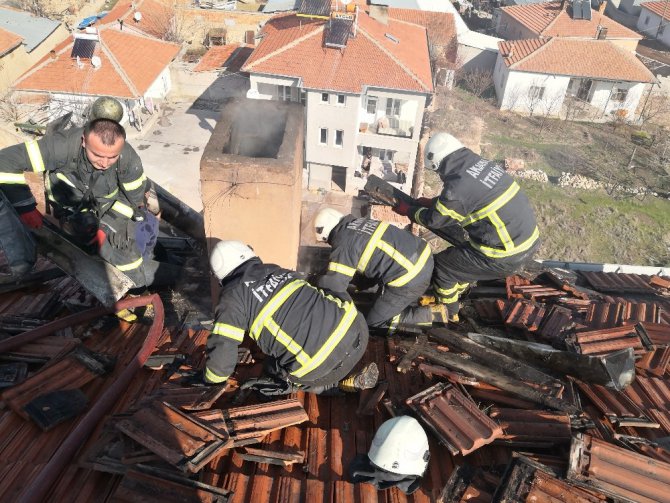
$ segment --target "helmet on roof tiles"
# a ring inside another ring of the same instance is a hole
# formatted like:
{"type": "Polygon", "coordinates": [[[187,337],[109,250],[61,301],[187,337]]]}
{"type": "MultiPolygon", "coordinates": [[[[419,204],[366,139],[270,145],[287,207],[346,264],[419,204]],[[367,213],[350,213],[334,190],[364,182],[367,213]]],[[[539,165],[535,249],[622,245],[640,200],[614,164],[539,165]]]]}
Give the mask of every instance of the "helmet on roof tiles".
{"type": "Polygon", "coordinates": [[[91,121],[104,118],[120,123],[124,114],[123,108],[120,102],[114,98],[110,97],[99,97],[91,105],[89,117],[89,121],[91,121]]]}
{"type": "Polygon", "coordinates": [[[214,247],[210,255],[210,265],[213,272],[216,277],[221,280],[228,276],[238,267],[249,260],[257,256],[255,252],[247,245],[239,241],[220,241],[214,247]]]}
{"type": "Polygon", "coordinates": [[[426,145],[424,153],[424,162],[425,168],[432,171],[436,171],[439,167],[443,159],[454,152],[464,147],[464,146],[460,141],[450,134],[444,132],[440,132],[432,136],[431,136],[426,145]]]}
{"type": "Polygon", "coordinates": [[[409,416],[398,416],[384,422],[375,433],[368,455],[371,462],[379,468],[395,474],[422,476],[426,469],[430,455],[427,435],[417,420],[409,416]]]}
{"type": "Polygon", "coordinates": [[[332,208],[322,208],[317,214],[315,218],[315,231],[317,242],[327,242],[330,234],[333,229],[340,221],[345,216],[342,213],[332,208]]]}

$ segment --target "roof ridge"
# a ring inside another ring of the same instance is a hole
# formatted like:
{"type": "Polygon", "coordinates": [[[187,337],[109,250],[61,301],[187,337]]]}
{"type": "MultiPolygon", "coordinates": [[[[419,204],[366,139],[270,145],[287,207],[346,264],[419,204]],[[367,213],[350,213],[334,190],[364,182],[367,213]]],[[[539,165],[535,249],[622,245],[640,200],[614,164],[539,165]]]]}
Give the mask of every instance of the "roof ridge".
{"type": "MultiPolygon", "coordinates": [[[[538,35],[541,35],[551,28],[557,21],[562,14],[567,12],[565,9],[561,8],[552,21],[551,21],[542,29],[538,35]]],[[[547,2],[550,3],[556,3],[554,2],[547,2]]]]}
{"type": "Polygon", "coordinates": [[[244,71],[248,71],[258,64],[263,62],[275,56],[284,52],[289,49],[291,49],[297,45],[321,32],[323,32],[325,23],[319,26],[318,26],[309,33],[297,38],[288,44],[283,45],[282,47],[268,54],[249,64],[244,65],[244,71]]]}
{"type": "MultiPolygon", "coordinates": [[[[379,48],[388,56],[399,66],[416,81],[425,89],[430,92],[430,88],[410,69],[401,61],[390,51],[385,47],[375,38],[371,35],[363,28],[359,25],[358,31],[363,34],[374,44],[379,48]]],[[[427,32],[426,28],[418,25],[415,25],[424,29],[426,33],[426,41],[427,39],[427,32]]]]}
{"type": "Polygon", "coordinates": [[[512,43],[517,42],[523,42],[528,40],[528,43],[536,41],[543,42],[542,45],[528,53],[524,57],[517,61],[511,64],[509,67],[511,69],[524,62],[529,58],[537,53],[541,50],[548,46],[554,37],[544,38],[539,37],[535,39],[526,39],[514,41],[511,41],[512,43]]]}
{"type": "Polygon", "coordinates": [[[103,39],[99,36],[100,46],[121,78],[128,87],[131,92],[135,94],[135,96],[141,96],[141,94],[132,81],[125,72],[122,66],[118,61],[111,50],[106,46],[106,43],[103,43],[103,39]]]}

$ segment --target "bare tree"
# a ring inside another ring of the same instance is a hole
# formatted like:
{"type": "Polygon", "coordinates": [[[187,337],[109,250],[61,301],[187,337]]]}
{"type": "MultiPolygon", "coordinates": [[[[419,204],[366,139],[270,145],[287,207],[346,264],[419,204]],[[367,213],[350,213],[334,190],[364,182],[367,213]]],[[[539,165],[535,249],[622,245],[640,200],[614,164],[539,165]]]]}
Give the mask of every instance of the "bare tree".
{"type": "Polygon", "coordinates": [[[492,72],[479,69],[474,69],[469,71],[463,72],[462,79],[463,86],[477,97],[481,97],[486,91],[492,87],[493,81],[492,72]]]}
{"type": "Polygon", "coordinates": [[[562,101],[562,96],[556,93],[552,93],[548,98],[543,100],[542,105],[539,109],[539,115],[537,116],[538,132],[538,137],[542,137],[543,132],[551,122],[550,119],[556,116],[556,113],[562,101]]]}
{"type": "Polygon", "coordinates": [[[639,116],[640,123],[644,125],[649,122],[652,123],[667,121],[670,114],[670,94],[661,91],[660,88],[656,89],[652,87],[646,98],[639,116]]]}

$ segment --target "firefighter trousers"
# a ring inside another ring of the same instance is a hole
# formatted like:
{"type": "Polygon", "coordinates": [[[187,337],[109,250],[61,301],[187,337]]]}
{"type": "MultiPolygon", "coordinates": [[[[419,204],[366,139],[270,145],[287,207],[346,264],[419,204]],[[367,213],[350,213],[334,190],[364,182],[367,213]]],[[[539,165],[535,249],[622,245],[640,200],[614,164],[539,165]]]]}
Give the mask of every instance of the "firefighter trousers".
{"type": "Polygon", "coordinates": [[[435,266],[433,276],[433,287],[437,301],[446,305],[450,316],[459,312],[459,298],[472,282],[483,280],[501,279],[516,272],[526,263],[531,260],[539,245],[539,241],[532,248],[525,252],[509,257],[495,259],[485,256],[467,243],[451,247],[435,255],[435,266]]]}
{"type": "Polygon", "coordinates": [[[278,394],[287,394],[298,390],[316,394],[327,394],[337,388],[340,381],[347,377],[360,361],[367,347],[369,334],[367,325],[362,315],[358,313],[355,320],[347,333],[338,345],[337,358],[332,355],[323,362],[314,372],[320,375],[315,377],[308,374],[303,378],[296,378],[290,375],[289,371],[280,365],[278,360],[271,356],[267,356],[264,362],[264,371],[278,382],[278,394]]]}
{"type": "Polygon", "coordinates": [[[18,279],[31,270],[36,260],[36,249],[34,241],[28,230],[21,222],[16,211],[9,202],[4,193],[0,192],[0,247],[4,253],[10,272],[10,276],[8,280],[13,281],[18,279]]]}
{"type": "Polygon", "coordinates": [[[399,287],[384,285],[366,316],[366,321],[371,329],[383,330],[392,333],[398,324],[409,325],[430,326],[432,322],[432,315],[430,307],[412,306],[425,292],[430,287],[434,264],[432,255],[427,261],[422,271],[407,284],[399,287]]]}

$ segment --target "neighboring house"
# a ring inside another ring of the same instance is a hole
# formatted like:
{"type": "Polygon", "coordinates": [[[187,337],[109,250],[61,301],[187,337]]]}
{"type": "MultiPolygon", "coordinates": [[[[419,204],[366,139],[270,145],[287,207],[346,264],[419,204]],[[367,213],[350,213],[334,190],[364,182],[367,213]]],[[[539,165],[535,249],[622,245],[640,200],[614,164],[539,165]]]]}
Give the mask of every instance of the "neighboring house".
{"type": "Polygon", "coordinates": [[[55,115],[67,111],[82,112],[89,103],[99,96],[104,95],[116,97],[125,105],[126,110],[137,111],[140,105],[152,109],[153,101],[165,98],[171,87],[169,66],[180,50],[178,45],[103,26],[98,29],[88,29],[86,33],[75,33],[19,79],[13,87],[19,97],[28,101],[33,101],[40,97],[49,103],[49,109],[55,115]]]}
{"type": "Polygon", "coordinates": [[[563,38],[545,38],[502,42],[499,47],[500,53],[494,73],[494,83],[500,108],[532,115],[556,116],[595,121],[604,121],[619,118],[633,119],[639,103],[650,83],[655,81],[653,74],[631,53],[606,40],[586,40],[563,38]]]}
{"type": "Polygon", "coordinates": [[[389,17],[386,25],[374,20],[367,13],[355,7],[355,12],[335,12],[325,19],[310,19],[299,14],[280,15],[271,19],[262,29],[260,42],[242,70],[250,73],[250,98],[302,102],[305,106],[305,132],[306,182],[309,189],[331,189],[333,183],[348,193],[356,193],[364,184],[364,177],[368,172],[378,174],[409,192],[411,185],[425,104],[433,92],[427,35],[425,27],[389,17]]]}
{"type": "Polygon", "coordinates": [[[67,29],[59,22],[35,16],[28,13],[4,8],[0,8],[0,95],[4,94],[15,80],[37,62],[57,44],[68,36],[67,29]]]}
{"type": "MultiPolygon", "coordinates": [[[[592,9],[589,4],[580,4],[579,8],[568,2],[564,1],[502,7],[496,11],[495,27],[498,35],[508,40],[531,39],[546,37],[553,37],[587,39],[604,39],[614,43],[629,51],[635,51],[638,43],[642,37],[634,31],[620,24],[606,16],[601,12],[592,9]]],[[[605,3],[601,4],[604,11],[605,3]]]]}
{"type": "Polygon", "coordinates": [[[645,2],[640,4],[641,10],[637,25],[638,30],[646,36],[658,40],[666,46],[670,47],[670,27],[667,26],[670,24],[670,1],[666,0],[662,1],[645,2]]]}

